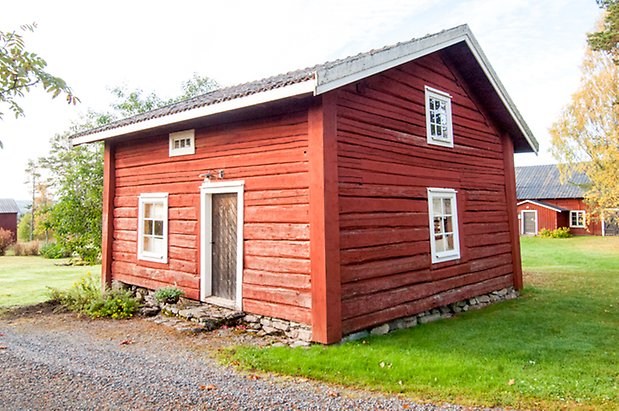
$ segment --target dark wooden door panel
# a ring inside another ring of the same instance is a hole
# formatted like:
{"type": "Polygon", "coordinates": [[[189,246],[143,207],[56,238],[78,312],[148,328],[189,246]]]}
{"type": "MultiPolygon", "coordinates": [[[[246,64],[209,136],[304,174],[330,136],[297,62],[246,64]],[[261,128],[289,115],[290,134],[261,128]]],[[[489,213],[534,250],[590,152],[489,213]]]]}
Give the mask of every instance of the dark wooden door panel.
{"type": "Polygon", "coordinates": [[[236,268],[237,246],[237,193],[212,194],[212,295],[230,300],[235,300],[236,290],[236,268]]]}

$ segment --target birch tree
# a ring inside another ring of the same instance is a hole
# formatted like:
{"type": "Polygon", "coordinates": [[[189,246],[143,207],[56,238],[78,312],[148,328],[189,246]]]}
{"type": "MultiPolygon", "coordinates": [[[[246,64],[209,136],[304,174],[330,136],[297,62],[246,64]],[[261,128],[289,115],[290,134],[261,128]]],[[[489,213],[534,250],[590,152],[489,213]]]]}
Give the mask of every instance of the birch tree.
{"type": "Polygon", "coordinates": [[[597,214],[605,208],[615,208],[619,206],[619,68],[614,63],[612,54],[605,51],[594,51],[588,48],[582,66],[581,83],[578,90],[572,95],[572,100],[562,111],[558,119],[550,129],[552,140],[552,153],[561,164],[562,177],[567,180],[573,172],[584,172],[592,183],[586,188],[585,200],[597,214]]]}

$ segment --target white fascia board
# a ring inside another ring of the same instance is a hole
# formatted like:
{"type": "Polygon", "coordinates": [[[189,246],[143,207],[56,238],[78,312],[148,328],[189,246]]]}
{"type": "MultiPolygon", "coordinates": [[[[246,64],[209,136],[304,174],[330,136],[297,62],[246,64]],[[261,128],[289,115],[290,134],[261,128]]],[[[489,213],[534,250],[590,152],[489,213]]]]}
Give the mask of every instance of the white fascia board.
{"type": "Polygon", "coordinates": [[[566,211],[559,208],[552,207],[551,205],[543,204],[539,202],[532,200],[525,200],[520,202],[519,203],[518,201],[517,206],[523,205],[521,204],[529,203],[534,205],[552,210],[557,212],[561,212],[566,211]]]}
{"type": "Polygon", "coordinates": [[[319,95],[370,76],[374,75],[400,65],[427,55],[465,40],[465,29],[461,28],[452,32],[448,32],[387,50],[352,61],[327,69],[319,70],[316,74],[317,83],[316,94],[319,95]]]}
{"type": "Polygon", "coordinates": [[[253,106],[286,98],[306,94],[314,94],[316,86],[316,80],[310,80],[233,99],[221,102],[147,120],[78,137],[72,140],[73,146],[77,145],[99,141],[135,132],[148,130],[162,126],[200,118],[237,109],[253,106]]]}
{"type": "Polygon", "coordinates": [[[497,75],[487,59],[480,46],[470,30],[467,30],[466,39],[466,43],[483,70],[496,92],[527,141],[537,156],[539,150],[539,145],[528,126],[517,109],[497,75]]]}

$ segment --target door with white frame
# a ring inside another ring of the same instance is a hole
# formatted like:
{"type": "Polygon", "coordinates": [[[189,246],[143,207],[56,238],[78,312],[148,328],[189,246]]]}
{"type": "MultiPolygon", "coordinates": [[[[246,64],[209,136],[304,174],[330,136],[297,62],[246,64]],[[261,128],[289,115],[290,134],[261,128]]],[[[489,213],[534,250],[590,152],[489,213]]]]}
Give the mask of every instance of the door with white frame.
{"type": "Polygon", "coordinates": [[[243,203],[244,181],[205,181],[201,187],[201,300],[218,305],[242,309],[243,238],[243,203]]]}
{"type": "Polygon", "coordinates": [[[538,229],[537,210],[523,210],[521,213],[521,235],[537,235],[538,229]]]}

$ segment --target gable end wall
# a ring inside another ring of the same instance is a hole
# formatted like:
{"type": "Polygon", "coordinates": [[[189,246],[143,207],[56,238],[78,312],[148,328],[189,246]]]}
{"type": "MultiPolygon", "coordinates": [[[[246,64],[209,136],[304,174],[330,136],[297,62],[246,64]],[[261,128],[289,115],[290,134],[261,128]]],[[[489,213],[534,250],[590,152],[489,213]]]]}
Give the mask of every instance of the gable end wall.
{"type": "Polygon", "coordinates": [[[343,334],[347,333],[495,290],[514,285],[514,260],[521,257],[512,254],[512,236],[508,211],[516,199],[507,199],[504,148],[500,131],[496,130],[464,86],[460,76],[441,57],[439,52],[346,87],[337,91],[337,122],[340,225],[340,245],[343,334]],[[431,264],[427,187],[457,189],[461,256],[460,260],[431,264]],[[447,148],[427,144],[424,91],[426,85],[452,94],[453,127],[455,147],[447,148]]]}

